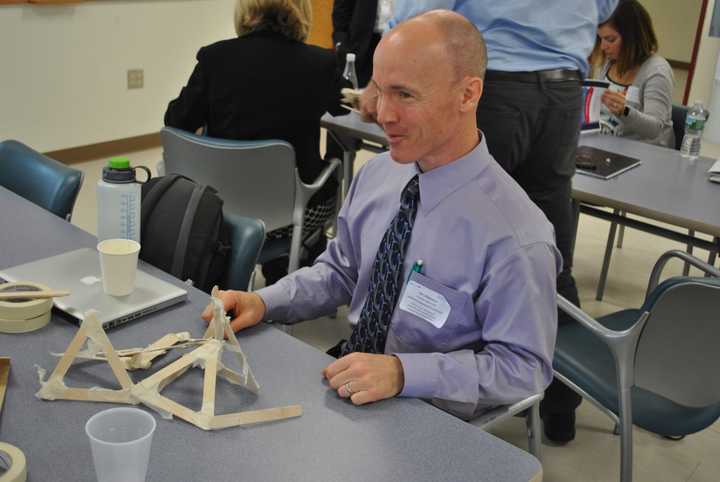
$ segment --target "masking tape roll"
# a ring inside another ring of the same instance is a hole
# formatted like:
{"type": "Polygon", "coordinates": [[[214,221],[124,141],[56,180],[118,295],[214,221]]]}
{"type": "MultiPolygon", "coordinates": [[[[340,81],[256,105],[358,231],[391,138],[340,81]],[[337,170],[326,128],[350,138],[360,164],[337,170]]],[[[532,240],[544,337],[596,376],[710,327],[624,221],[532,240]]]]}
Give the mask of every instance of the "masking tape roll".
{"type": "Polygon", "coordinates": [[[51,318],[51,311],[47,311],[37,317],[26,320],[7,320],[0,318],[0,333],[7,333],[11,334],[16,333],[25,333],[37,330],[47,325],[51,318]]]}
{"type": "MultiPolygon", "coordinates": [[[[13,333],[19,333],[31,331],[46,325],[50,318],[50,314],[53,304],[53,299],[30,299],[23,301],[0,301],[0,332],[13,333]]],[[[18,282],[16,283],[10,283],[0,284],[0,292],[25,291],[46,290],[50,289],[42,285],[30,282],[18,282]]]]}
{"type": "Polygon", "coordinates": [[[27,476],[26,458],[22,451],[16,447],[0,441],[0,458],[7,463],[7,470],[4,474],[0,475],[0,482],[26,482],[27,476]]]}

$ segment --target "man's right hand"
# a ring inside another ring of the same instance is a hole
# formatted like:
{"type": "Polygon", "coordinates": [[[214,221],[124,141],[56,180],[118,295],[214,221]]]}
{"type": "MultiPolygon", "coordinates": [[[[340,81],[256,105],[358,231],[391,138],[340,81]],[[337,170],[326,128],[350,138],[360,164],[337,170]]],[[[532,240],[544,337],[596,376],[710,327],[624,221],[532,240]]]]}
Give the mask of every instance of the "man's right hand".
{"type": "MultiPolygon", "coordinates": [[[[264,318],[266,310],[265,303],[258,294],[241,291],[227,290],[229,291],[218,291],[218,297],[223,303],[225,312],[231,312],[235,315],[231,320],[230,325],[234,332],[256,325],[264,318]]],[[[212,303],[206,307],[201,316],[204,320],[209,322],[212,318],[212,303]]]]}
{"type": "Polygon", "coordinates": [[[371,81],[363,91],[359,98],[359,106],[358,106],[363,121],[377,123],[377,106],[378,92],[375,84],[371,81]]]}

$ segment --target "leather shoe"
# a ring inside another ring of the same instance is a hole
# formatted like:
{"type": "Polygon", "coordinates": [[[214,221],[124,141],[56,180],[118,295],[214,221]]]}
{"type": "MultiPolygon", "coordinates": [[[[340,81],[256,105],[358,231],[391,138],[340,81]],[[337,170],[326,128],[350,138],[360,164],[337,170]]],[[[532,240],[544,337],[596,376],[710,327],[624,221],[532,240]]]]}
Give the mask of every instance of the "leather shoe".
{"type": "Polygon", "coordinates": [[[557,444],[564,445],[573,440],[574,440],[576,432],[575,429],[575,411],[571,412],[556,414],[546,414],[542,417],[544,426],[544,432],[545,436],[548,440],[557,444]]]}

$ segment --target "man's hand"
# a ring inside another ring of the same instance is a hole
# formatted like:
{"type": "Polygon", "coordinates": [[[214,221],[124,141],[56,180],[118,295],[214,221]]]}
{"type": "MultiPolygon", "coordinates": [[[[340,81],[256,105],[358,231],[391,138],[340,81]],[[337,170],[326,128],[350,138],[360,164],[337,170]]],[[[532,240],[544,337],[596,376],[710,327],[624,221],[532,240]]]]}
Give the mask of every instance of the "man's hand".
{"type": "Polygon", "coordinates": [[[359,353],[352,353],[337,360],[324,369],[323,376],[328,380],[331,387],[336,390],[339,396],[343,398],[350,398],[353,404],[360,405],[384,399],[393,397],[402,391],[404,384],[404,375],[401,362],[397,357],[390,355],[359,353]]]}
{"type": "Polygon", "coordinates": [[[378,93],[377,88],[373,82],[371,81],[363,91],[359,98],[359,104],[358,106],[363,122],[377,122],[377,107],[378,93]]]}
{"type": "MultiPolygon", "coordinates": [[[[253,326],[260,322],[264,317],[266,310],[265,304],[261,297],[255,293],[228,290],[230,291],[219,291],[218,296],[222,301],[226,312],[232,312],[234,316],[231,321],[230,325],[234,332],[253,326]]],[[[212,320],[212,303],[206,307],[201,316],[206,321],[212,320]]]]}

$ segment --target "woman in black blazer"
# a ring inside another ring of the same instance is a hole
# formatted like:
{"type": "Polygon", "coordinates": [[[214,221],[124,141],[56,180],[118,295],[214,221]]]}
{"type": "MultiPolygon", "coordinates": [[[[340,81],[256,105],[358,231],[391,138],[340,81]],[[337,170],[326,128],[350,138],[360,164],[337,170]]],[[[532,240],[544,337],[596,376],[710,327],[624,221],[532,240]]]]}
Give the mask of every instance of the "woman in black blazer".
{"type": "MultiPolygon", "coordinates": [[[[334,114],[344,113],[339,107],[341,80],[337,77],[335,56],[332,51],[305,44],[311,22],[310,0],[238,0],[235,12],[235,26],[238,37],[218,42],[200,49],[197,55],[198,62],[186,86],[182,89],[178,98],[169,103],[164,119],[166,125],[193,132],[204,125],[208,136],[217,138],[247,140],[282,139],[294,146],[300,178],[306,183],[311,183],[327,164],[319,155],[320,117],[329,110],[334,114]]],[[[333,178],[310,201],[303,233],[312,234],[334,210],[337,184],[333,178]],[[316,215],[321,211],[325,218],[316,215]]],[[[283,275],[288,260],[280,260],[262,268],[269,285],[283,275]]],[[[323,245],[310,247],[310,261],[324,249],[324,236],[320,236],[323,245]]],[[[289,235],[288,231],[280,233],[272,232],[268,236],[289,235]]]]}

